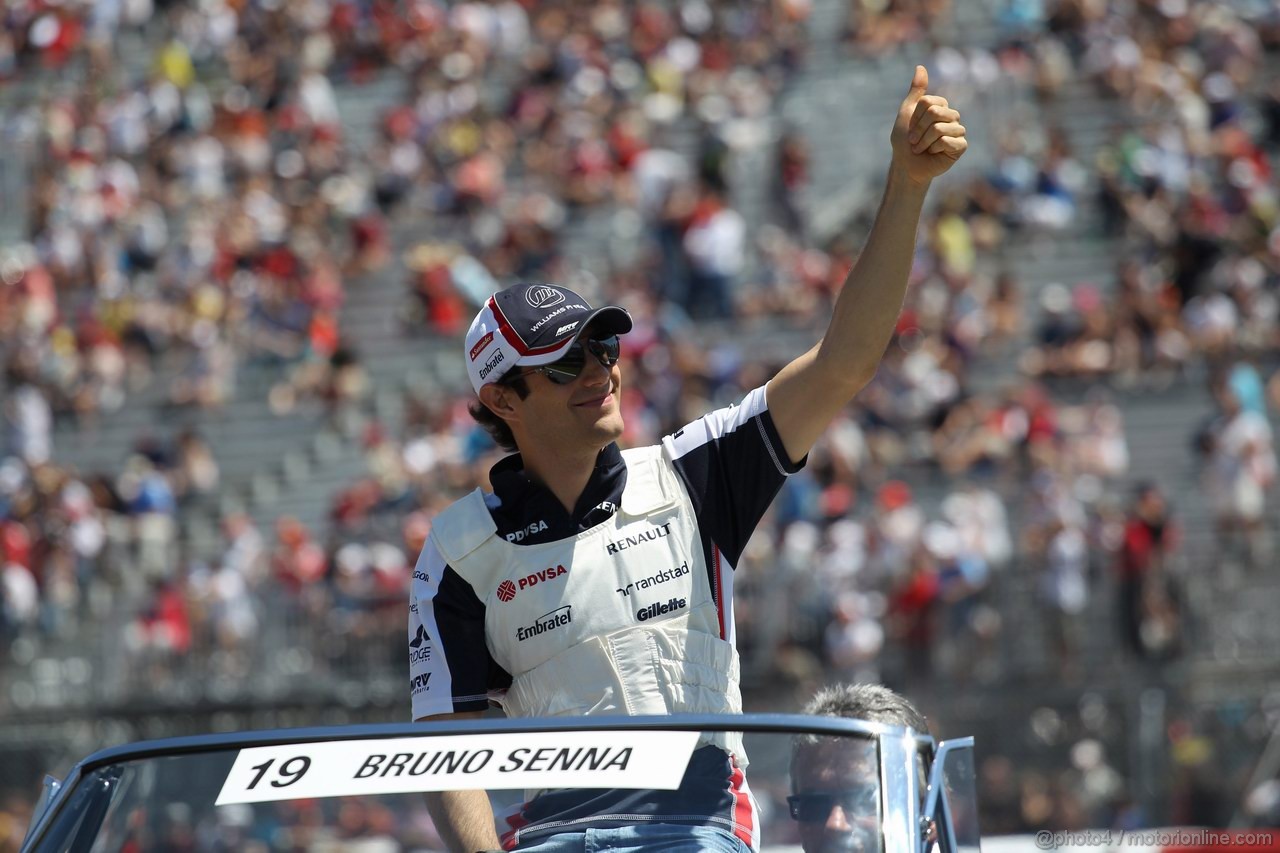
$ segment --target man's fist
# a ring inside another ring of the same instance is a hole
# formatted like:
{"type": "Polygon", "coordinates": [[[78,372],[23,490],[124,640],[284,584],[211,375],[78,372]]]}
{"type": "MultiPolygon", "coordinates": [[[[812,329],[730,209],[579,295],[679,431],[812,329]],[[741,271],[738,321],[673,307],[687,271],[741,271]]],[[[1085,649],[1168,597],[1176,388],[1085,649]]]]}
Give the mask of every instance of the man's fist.
{"type": "Polygon", "coordinates": [[[967,148],[966,129],[960,122],[960,113],[949,107],[946,98],[928,94],[928,75],[924,66],[916,66],[910,89],[900,108],[891,135],[894,167],[915,183],[924,183],[945,172],[961,157],[967,148]]]}

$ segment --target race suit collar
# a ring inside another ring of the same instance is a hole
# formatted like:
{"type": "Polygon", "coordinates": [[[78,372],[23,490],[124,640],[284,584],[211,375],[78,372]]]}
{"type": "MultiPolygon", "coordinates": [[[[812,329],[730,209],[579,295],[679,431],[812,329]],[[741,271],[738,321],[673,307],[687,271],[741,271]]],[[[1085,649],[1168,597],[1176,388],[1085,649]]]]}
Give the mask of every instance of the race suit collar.
{"type": "Polygon", "coordinates": [[[499,505],[489,507],[499,536],[520,544],[534,544],[571,537],[604,521],[617,510],[626,481],[626,468],[621,451],[615,442],[601,450],[589,480],[570,516],[546,486],[526,474],[521,456],[516,454],[505,457],[490,469],[490,481],[499,505]]]}

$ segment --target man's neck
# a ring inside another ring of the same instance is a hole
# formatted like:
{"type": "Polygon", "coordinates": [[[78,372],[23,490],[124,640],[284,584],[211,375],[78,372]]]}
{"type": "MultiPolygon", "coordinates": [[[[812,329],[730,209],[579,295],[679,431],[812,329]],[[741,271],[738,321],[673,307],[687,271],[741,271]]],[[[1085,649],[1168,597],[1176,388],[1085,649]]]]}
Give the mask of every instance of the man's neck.
{"type": "Polygon", "coordinates": [[[521,456],[526,474],[543,484],[556,498],[571,516],[579,499],[590,480],[599,456],[600,448],[588,449],[575,453],[558,448],[554,451],[532,452],[521,450],[521,456]]]}

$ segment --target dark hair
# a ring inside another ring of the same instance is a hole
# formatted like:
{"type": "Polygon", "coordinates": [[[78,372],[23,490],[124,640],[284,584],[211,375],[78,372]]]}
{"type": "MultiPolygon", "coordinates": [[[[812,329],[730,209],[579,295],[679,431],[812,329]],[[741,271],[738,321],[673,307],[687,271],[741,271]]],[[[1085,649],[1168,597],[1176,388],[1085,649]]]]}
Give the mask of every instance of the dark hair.
{"type": "MultiPolygon", "coordinates": [[[[803,708],[802,713],[807,715],[851,718],[891,725],[910,727],[920,734],[929,734],[928,725],[923,714],[903,696],[884,686],[873,684],[837,684],[821,689],[803,708]]],[[[813,736],[814,743],[818,741],[817,736],[813,736]]]]}
{"type": "MultiPolygon", "coordinates": [[[[513,434],[506,422],[492,411],[478,399],[469,404],[468,411],[501,449],[510,452],[517,452],[518,448],[513,434]]],[[[511,387],[522,401],[531,393],[524,375],[517,373],[509,379],[504,378],[498,383],[511,387]]]]}
{"type": "MultiPolygon", "coordinates": [[[[804,707],[801,712],[807,715],[849,718],[890,725],[909,727],[919,734],[929,735],[926,719],[905,697],[881,685],[869,684],[846,684],[842,683],[822,688],[804,707]]],[[[790,764],[790,772],[793,788],[796,784],[798,764],[806,750],[839,742],[842,738],[813,734],[797,734],[792,738],[790,764]]],[[[923,759],[917,758],[917,766],[922,782],[927,777],[923,759]]]]}

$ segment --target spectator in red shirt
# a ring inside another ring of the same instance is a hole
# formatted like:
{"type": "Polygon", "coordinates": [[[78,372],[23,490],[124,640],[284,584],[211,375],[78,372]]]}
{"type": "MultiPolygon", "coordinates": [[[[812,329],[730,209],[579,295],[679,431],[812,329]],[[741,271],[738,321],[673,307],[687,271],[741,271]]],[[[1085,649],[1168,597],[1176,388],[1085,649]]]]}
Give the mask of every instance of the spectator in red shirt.
{"type": "Polygon", "coordinates": [[[1180,537],[1178,529],[1170,517],[1165,497],[1159,487],[1145,482],[1136,491],[1133,507],[1125,524],[1123,540],[1118,553],[1117,568],[1119,576],[1119,612],[1124,641],[1136,656],[1146,658],[1168,648],[1176,636],[1176,614],[1167,571],[1169,559],[1177,549],[1180,537]]]}

